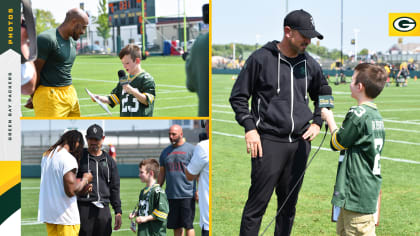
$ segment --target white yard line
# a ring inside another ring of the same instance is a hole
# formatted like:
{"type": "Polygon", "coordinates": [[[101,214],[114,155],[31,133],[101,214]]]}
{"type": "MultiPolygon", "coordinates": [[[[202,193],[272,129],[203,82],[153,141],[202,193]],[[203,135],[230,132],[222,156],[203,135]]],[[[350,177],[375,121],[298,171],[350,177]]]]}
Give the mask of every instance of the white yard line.
{"type": "MultiPolygon", "coordinates": [[[[415,164],[420,164],[420,162],[416,161],[409,160],[398,158],[394,158],[381,156],[381,159],[395,161],[395,162],[399,162],[415,164]]],[[[244,135],[238,135],[221,132],[216,131],[212,131],[212,134],[220,135],[225,136],[239,138],[244,139],[244,135]]],[[[320,150],[327,151],[333,151],[330,149],[321,147],[320,150]]],[[[312,149],[316,149],[319,147],[316,147],[312,146],[312,149]]]]}
{"type": "MultiPolygon", "coordinates": [[[[385,130],[399,131],[403,132],[414,133],[420,133],[420,131],[418,130],[398,129],[400,128],[385,128],[385,130]]],[[[228,123],[233,123],[237,124],[237,122],[232,120],[215,119],[214,118],[211,120],[216,121],[228,123]]],[[[337,125],[339,125],[342,123],[337,122],[337,125]]]]}
{"type": "MultiPolygon", "coordinates": [[[[386,142],[399,143],[411,145],[415,145],[420,146],[420,143],[408,142],[409,141],[394,140],[386,139],[386,142]]],[[[389,128],[385,128],[385,130],[392,130],[405,132],[420,133],[420,131],[412,130],[399,129],[389,128]]],[[[216,119],[212,119],[212,121],[217,121],[227,123],[237,123],[236,121],[230,120],[216,119]]],[[[327,134],[330,135],[330,133],[327,134]]],[[[339,124],[338,122],[337,125],[339,124]]]]}
{"type": "MultiPolygon", "coordinates": [[[[76,78],[73,77],[72,79],[74,80],[85,81],[102,82],[116,84],[118,83],[118,81],[117,79],[113,80],[102,80],[94,79],[84,78],[80,78],[76,77],[76,78]]],[[[175,85],[161,84],[156,84],[156,87],[165,87],[182,88],[186,88],[186,86],[175,85]]]]}

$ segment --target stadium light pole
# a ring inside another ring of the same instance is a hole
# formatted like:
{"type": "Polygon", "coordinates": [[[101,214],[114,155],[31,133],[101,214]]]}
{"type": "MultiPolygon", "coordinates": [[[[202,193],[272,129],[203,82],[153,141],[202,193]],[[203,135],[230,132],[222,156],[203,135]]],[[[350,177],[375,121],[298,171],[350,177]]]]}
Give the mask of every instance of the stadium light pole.
{"type": "Polygon", "coordinates": [[[141,31],[142,35],[142,52],[143,56],[145,54],[146,46],[146,41],[145,36],[146,38],[145,20],[144,18],[145,14],[145,5],[144,7],[145,1],[141,1],[141,5],[142,9],[141,15],[142,23],[141,21],[142,33],[141,31]]]}
{"type": "Polygon", "coordinates": [[[357,48],[358,44],[358,34],[360,31],[360,30],[356,28],[355,30],[354,28],[355,40],[354,46],[355,50],[354,48],[355,52],[355,60],[357,63],[357,57],[358,51],[357,53],[358,47],[357,48]]]}
{"type": "Polygon", "coordinates": [[[187,31],[186,16],[186,12],[185,8],[186,10],[185,0],[183,2],[184,13],[183,15],[184,31],[183,29],[184,37],[184,52],[187,52],[187,31]]]}

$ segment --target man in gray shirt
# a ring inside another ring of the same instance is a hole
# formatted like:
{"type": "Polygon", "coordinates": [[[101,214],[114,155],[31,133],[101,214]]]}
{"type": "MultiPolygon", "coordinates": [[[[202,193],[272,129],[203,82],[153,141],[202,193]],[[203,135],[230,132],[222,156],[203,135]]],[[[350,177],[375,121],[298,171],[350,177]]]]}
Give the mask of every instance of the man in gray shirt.
{"type": "Polygon", "coordinates": [[[183,235],[183,228],[186,228],[186,236],[194,236],[195,234],[193,226],[193,222],[195,214],[194,183],[193,181],[188,181],[185,175],[184,170],[189,163],[192,157],[194,149],[194,145],[186,142],[183,138],[183,134],[181,126],[177,125],[172,125],[169,130],[169,137],[171,144],[162,151],[160,158],[160,168],[158,182],[161,187],[167,180],[166,189],[166,193],[168,198],[170,211],[169,211],[167,227],[169,229],[174,229],[174,236],[179,236],[183,235]]]}

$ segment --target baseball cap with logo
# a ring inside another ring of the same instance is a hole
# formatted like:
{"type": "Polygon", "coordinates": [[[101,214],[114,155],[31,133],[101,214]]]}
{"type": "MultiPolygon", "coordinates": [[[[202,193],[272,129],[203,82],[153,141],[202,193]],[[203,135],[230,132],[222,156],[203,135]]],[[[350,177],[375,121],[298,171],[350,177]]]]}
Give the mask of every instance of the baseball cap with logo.
{"type": "Polygon", "coordinates": [[[323,35],[322,35],[318,32],[315,29],[315,25],[313,19],[313,17],[307,12],[302,9],[300,10],[296,10],[291,12],[285,17],[284,22],[284,26],[288,26],[292,29],[297,30],[305,37],[308,38],[312,38],[316,37],[319,39],[323,39],[323,35]]]}
{"type": "Polygon", "coordinates": [[[103,130],[99,125],[95,124],[93,125],[92,125],[87,129],[86,136],[87,139],[92,138],[99,140],[103,138],[103,130]]]}

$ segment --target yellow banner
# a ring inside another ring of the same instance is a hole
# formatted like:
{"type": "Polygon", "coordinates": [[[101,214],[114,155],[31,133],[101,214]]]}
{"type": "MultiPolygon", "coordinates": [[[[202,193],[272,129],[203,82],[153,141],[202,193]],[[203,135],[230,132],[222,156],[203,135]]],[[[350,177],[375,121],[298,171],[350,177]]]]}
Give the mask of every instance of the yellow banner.
{"type": "Polygon", "coordinates": [[[420,36],[420,13],[389,13],[389,36],[420,36]]]}

